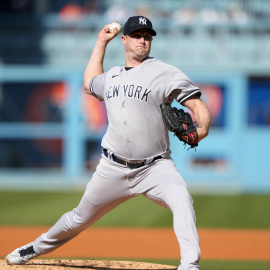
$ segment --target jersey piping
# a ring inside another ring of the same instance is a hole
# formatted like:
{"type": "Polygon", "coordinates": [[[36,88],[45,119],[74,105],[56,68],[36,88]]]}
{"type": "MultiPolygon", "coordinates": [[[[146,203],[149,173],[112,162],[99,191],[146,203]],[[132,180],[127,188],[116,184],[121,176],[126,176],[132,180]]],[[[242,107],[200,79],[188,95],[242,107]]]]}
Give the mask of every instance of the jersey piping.
{"type": "Polygon", "coordinates": [[[90,91],[93,96],[97,98],[97,97],[93,90],[93,82],[95,78],[95,76],[90,82],[89,89],[90,87],[90,91]]]}
{"type": "MultiPolygon", "coordinates": [[[[98,99],[98,98],[93,89],[93,85],[94,79],[98,76],[95,76],[90,82],[89,86],[91,94],[98,99]]],[[[103,73],[102,76],[103,76],[103,80],[101,80],[102,89],[104,86],[105,74],[107,73],[103,73]]]]}
{"type": "Polygon", "coordinates": [[[201,92],[198,88],[198,90],[196,90],[193,92],[189,94],[185,97],[178,101],[180,104],[189,99],[193,96],[197,94],[199,94],[199,96],[201,96],[201,92]]]}

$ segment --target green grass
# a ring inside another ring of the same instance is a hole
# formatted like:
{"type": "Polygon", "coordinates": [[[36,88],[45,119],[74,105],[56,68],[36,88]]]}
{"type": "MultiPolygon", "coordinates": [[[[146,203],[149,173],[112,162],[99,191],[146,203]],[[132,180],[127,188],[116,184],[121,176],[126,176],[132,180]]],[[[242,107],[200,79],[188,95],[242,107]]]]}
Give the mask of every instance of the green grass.
{"type": "MultiPolygon", "coordinates": [[[[210,196],[193,195],[194,203],[197,219],[197,227],[204,227],[227,228],[251,228],[270,229],[270,195],[252,195],[230,196],[210,196]]],[[[2,192],[0,194],[0,224],[5,225],[52,225],[66,212],[71,210],[77,206],[83,193],[79,192],[70,193],[44,192],[2,192]]],[[[94,226],[121,226],[144,227],[172,227],[172,215],[170,211],[153,203],[142,196],[139,196],[119,206],[99,220],[94,226]]]]}
{"type": "MultiPolygon", "coordinates": [[[[218,261],[212,260],[202,260],[200,263],[201,270],[269,270],[270,268],[270,261],[230,261],[216,260],[218,261]]],[[[178,266],[179,264],[179,260],[135,260],[137,261],[148,262],[178,266]]],[[[135,259],[131,260],[129,261],[135,261],[133,260],[135,259]]]]}
{"type": "Polygon", "coordinates": [[[79,202],[82,195],[82,193],[70,193],[36,192],[0,192],[0,224],[21,225],[51,225],[55,223],[60,217],[64,213],[71,210],[78,205],[79,202]]]}
{"type": "Polygon", "coordinates": [[[236,196],[193,196],[194,200],[194,207],[196,212],[197,222],[197,227],[208,227],[231,228],[251,228],[270,229],[270,195],[240,195],[236,196]]]}
{"type": "MultiPolygon", "coordinates": [[[[216,261],[212,260],[202,260],[200,263],[201,270],[269,270],[270,268],[270,261],[225,261],[221,260],[216,261]]],[[[135,260],[137,261],[141,261],[157,263],[162,264],[173,265],[178,266],[179,264],[179,260],[135,260]]]]}

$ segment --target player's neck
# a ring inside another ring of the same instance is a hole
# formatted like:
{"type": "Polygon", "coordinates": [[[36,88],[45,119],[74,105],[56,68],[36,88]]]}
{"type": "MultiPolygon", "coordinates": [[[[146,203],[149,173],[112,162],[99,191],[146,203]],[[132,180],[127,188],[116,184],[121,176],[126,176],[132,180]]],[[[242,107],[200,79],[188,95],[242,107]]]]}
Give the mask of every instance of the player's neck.
{"type": "Polygon", "coordinates": [[[139,65],[143,62],[143,61],[144,60],[140,61],[133,59],[125,59],[125,66],[128,67],[135,67],[139,65]]]}
{"type": "Polygon", "coordinates": [[[145,57],[140,59],[140,58],[129,57],[129,56],[127,53],[125,56],[125,66],[128,67],[135,67],[141,64],[148,56],[148,55],[145,57]]]}

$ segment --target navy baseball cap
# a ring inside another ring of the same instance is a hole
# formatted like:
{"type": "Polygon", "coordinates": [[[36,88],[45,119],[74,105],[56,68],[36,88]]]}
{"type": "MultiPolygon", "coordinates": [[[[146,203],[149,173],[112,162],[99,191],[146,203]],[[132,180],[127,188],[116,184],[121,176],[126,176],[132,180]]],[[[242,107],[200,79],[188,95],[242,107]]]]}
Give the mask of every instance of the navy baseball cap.
{"type": "Polygon", "coordinates": [[[151,31],[152,35],[152,36],[156,36],[156,32],[153,30],[151,21],[145,17],[143,16],[133,16],[128,19],[124,26],[123,32],[123,36],[124,35],[128,34],[136,30],[141,29],[148,29],[151,31]]]}

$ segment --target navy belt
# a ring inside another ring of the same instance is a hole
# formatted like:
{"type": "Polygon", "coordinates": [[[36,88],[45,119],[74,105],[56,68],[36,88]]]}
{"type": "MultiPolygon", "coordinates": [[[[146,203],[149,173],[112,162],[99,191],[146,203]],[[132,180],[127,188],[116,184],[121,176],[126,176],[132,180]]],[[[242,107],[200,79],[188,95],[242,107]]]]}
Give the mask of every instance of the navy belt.
{"type": "MultiPolygon", "coordinates": [[[[127,161],[119,158],[113,154],[112,155],[113,162],[114,161],[118,163],[126,166],[130,168],[131,169],[139,168],[146,165],[146,160],[145,160],[130,162],[127,161]]],[[[153,158],[152,162],[158,159],[160,159],[163,157],[160,155],[153,158]]],[[[103,149],[103,152],[106,157],[108,157],[108,153],[107,149],[103,149]]]]}

